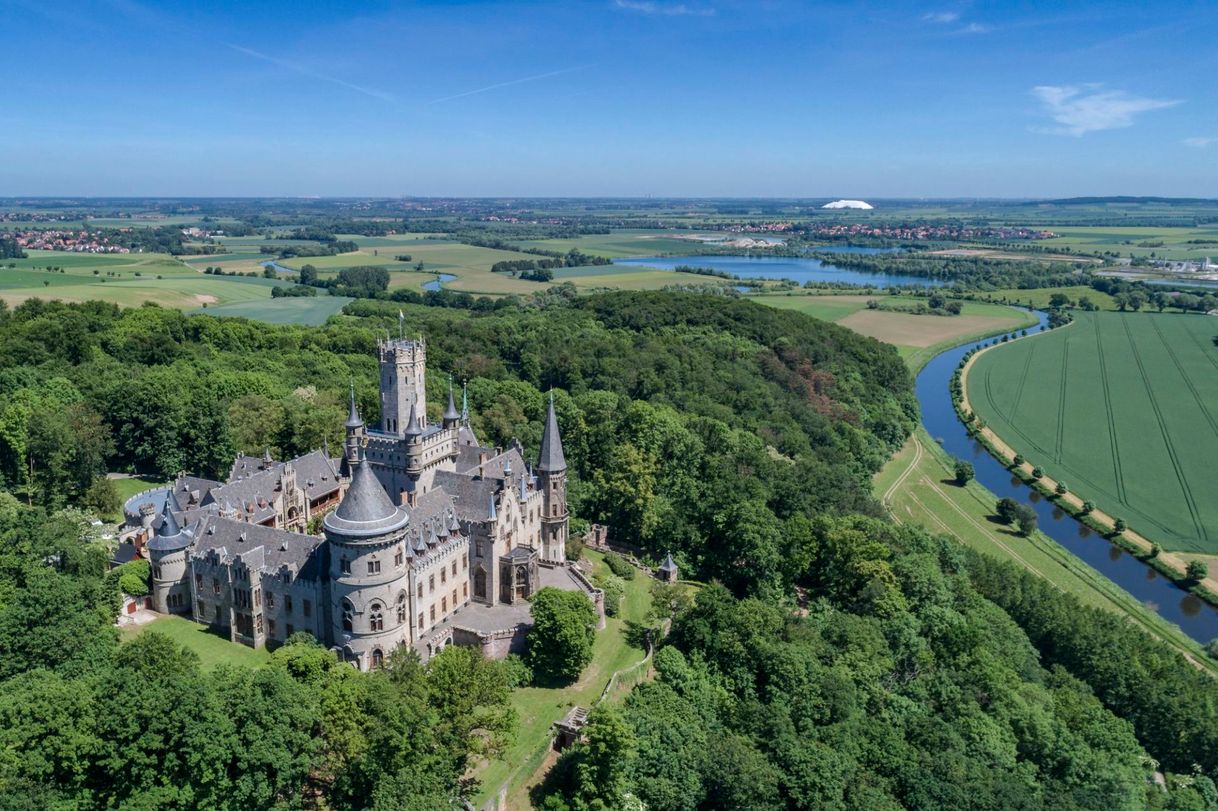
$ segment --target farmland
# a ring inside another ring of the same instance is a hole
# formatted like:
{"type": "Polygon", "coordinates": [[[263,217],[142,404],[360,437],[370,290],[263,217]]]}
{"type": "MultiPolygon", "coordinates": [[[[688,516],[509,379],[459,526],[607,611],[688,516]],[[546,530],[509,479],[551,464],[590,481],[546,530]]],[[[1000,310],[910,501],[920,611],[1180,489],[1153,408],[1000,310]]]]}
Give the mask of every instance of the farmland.
{"type": "Polygon", "coordinates": [[[1218,321],[1210,316],[1138,313],[1078,313],[1074,325],[981,355],[969,379],[969,397],[977,413],[995,433],[1055,480],[1067,482],[1071,490],[1169,549],[1207,553],[1218,551],[1218,494],[1211,474],[1218,449],[1218,350],[1214,344],[1218,321]]]}

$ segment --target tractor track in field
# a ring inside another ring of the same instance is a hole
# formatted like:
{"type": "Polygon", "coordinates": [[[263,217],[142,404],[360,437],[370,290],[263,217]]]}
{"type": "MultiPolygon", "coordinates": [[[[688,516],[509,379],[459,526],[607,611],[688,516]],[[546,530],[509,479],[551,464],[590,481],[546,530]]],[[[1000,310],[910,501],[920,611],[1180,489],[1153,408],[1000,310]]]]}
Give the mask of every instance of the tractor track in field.
{"type": "Polygon", "coordinates": [[[1099,362],[1099,367],[1102,384],[1112,458],[1114,477],[1117,489],[1117,495],[1120,503],[1128,506],[1127,496],[1120,463],[1119,445],[1116,432],[1110,387],[1107,372],[1106,363],[1098,319],[1093,319],[1099,362]]]}
{"type": "MultiPolygon", "coordinates": [[[[1198,391],[1163,333],[1157,321],[1152,320],[1151,324],[1176,368],[1180,376],[1191,393],[1201,412],[1217,437],[1218,435],[1218,422],[1210,413],[1198,391]]],[[[1208,352],[1206,357],[1215,362],[1208,352]]]]}
{"type": "Polygon", "coordinates": [[[1059,388],[1058,408],[1055,444],[1053,459],[1056,464],[1061,464],[1062,450],[1064,438],[1064,430],[1066,398],[1067,387],[1069,382],[1067,373],[1070,341],[1071,336],[1067,335],[1063,343],[1063,350],[1059,388]]]}
{"type": "Polygon", "coordinates": [[[1123,320],[1123,325],[1135,362],[1140,374],[1160,430],[1167,453],[1174,469],[1194,525],[1201,538],[1208,540],[1208,534],[1205,530],[1196,504],[1183,469],[1170,438],[1164,418],[1131,331],[1127,320],[1123,320]]]}
{"type": "MultiPolygon", "coordinates": [[[[1021,403],[1026,384],[1026,380],[1029,372],[1032,360],[1036,352],[1037,344],[1032,343],[1028,351],[1023,370],[1022,370],[1016,395],[1008,422],[1014,423],[1021,403]]],[[[991,401],[996,406],[993,400],[991,401]]]]}

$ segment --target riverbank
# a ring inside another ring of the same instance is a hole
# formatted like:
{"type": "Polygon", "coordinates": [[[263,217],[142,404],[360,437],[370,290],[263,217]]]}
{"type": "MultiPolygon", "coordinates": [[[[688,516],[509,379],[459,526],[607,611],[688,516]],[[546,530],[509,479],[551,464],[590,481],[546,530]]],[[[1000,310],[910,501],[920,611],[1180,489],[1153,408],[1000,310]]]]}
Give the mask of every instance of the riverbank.
{"type": "MultiPolygon", "coordinates": [[[[1117,531],[1115,518],[1099,508],[1085,509],[1086,500],[1072,491],[1057,493],[1059,481],[1047,475],[1035,476],[1036,463],[1019,454],[1017,450],[975,416],[975,412],[968,396],[968,376],[979,357],[1003,344],[998,344],[980,349],[967,357],[959,371],[960,386],[958,396],[954,395],[956,410],[969,432],[1002,464],[1036,491],[1088,527],[1103,535],[1108,541],[1125,550],[1173,581],[1181,588],[1189,591],[1213,605],[1218,606],[1218,578],[1211,575],[1197,582],[1187,576],[1188,561],[1177,553],[1164,551],[1155,541],[1130,528],[1117,531]],[[1015,465],[1016,455],[1023,461],[1015,465]]],[[[1035,333],[1015,340],[1032,340],[1045,333],[1035,333]]],[[[1070,329],[1073,322],[1057,328],[1070,329]]]]}

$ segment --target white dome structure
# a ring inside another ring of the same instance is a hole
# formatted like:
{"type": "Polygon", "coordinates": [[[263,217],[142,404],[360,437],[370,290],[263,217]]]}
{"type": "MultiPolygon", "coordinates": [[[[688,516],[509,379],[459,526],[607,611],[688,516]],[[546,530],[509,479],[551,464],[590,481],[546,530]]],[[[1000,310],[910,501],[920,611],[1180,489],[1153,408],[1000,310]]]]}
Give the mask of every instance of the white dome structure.
{"type": "Polygon", "coordinates": [[[844,199],[831,202],[826,204],[821,207],[823,209],[848,209],[871,210],[875,207],[865,201],[844,199]]]}

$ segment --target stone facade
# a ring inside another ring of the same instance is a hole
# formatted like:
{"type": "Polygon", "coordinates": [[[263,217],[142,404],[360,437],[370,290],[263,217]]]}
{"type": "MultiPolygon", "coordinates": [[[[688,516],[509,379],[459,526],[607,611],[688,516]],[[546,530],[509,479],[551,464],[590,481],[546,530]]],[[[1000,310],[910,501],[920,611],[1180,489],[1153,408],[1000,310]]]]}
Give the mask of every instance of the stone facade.
{"type": "Polygon", "coordinates": [[[426,342],[419,340],[387,340],[379,345],[381,416],[376,428],[365,427],[352,399],[341,460],[316,452],[282,464],[266,457],[237,457],[226,484],[182,475],[170,487],[142,494],[127,502],[129,533],[142,541],[153,568],[153,603],[157,611],[184,614],[225,632],[232,641],[257,647],[281,643],[297,631],[307,631],[360,669],[376,668],[395,648],[410,644],[425,658],[448,644],[474,645],[495,658],[521,649],[530,623],[528,597],[546,585],[586,592],[594,601],[603,620],[603,595],[564,560],[569,518],[566,501],[566,465],[551,397],[537,466],[528,468],[518,442],[506,449],[481,446],[469,424],[467,407],[457,412],[451,387],[441,423],[426,420],[426,342]],[[324,514],[322,538],[304,534],[311,518],[324,514]]]}

